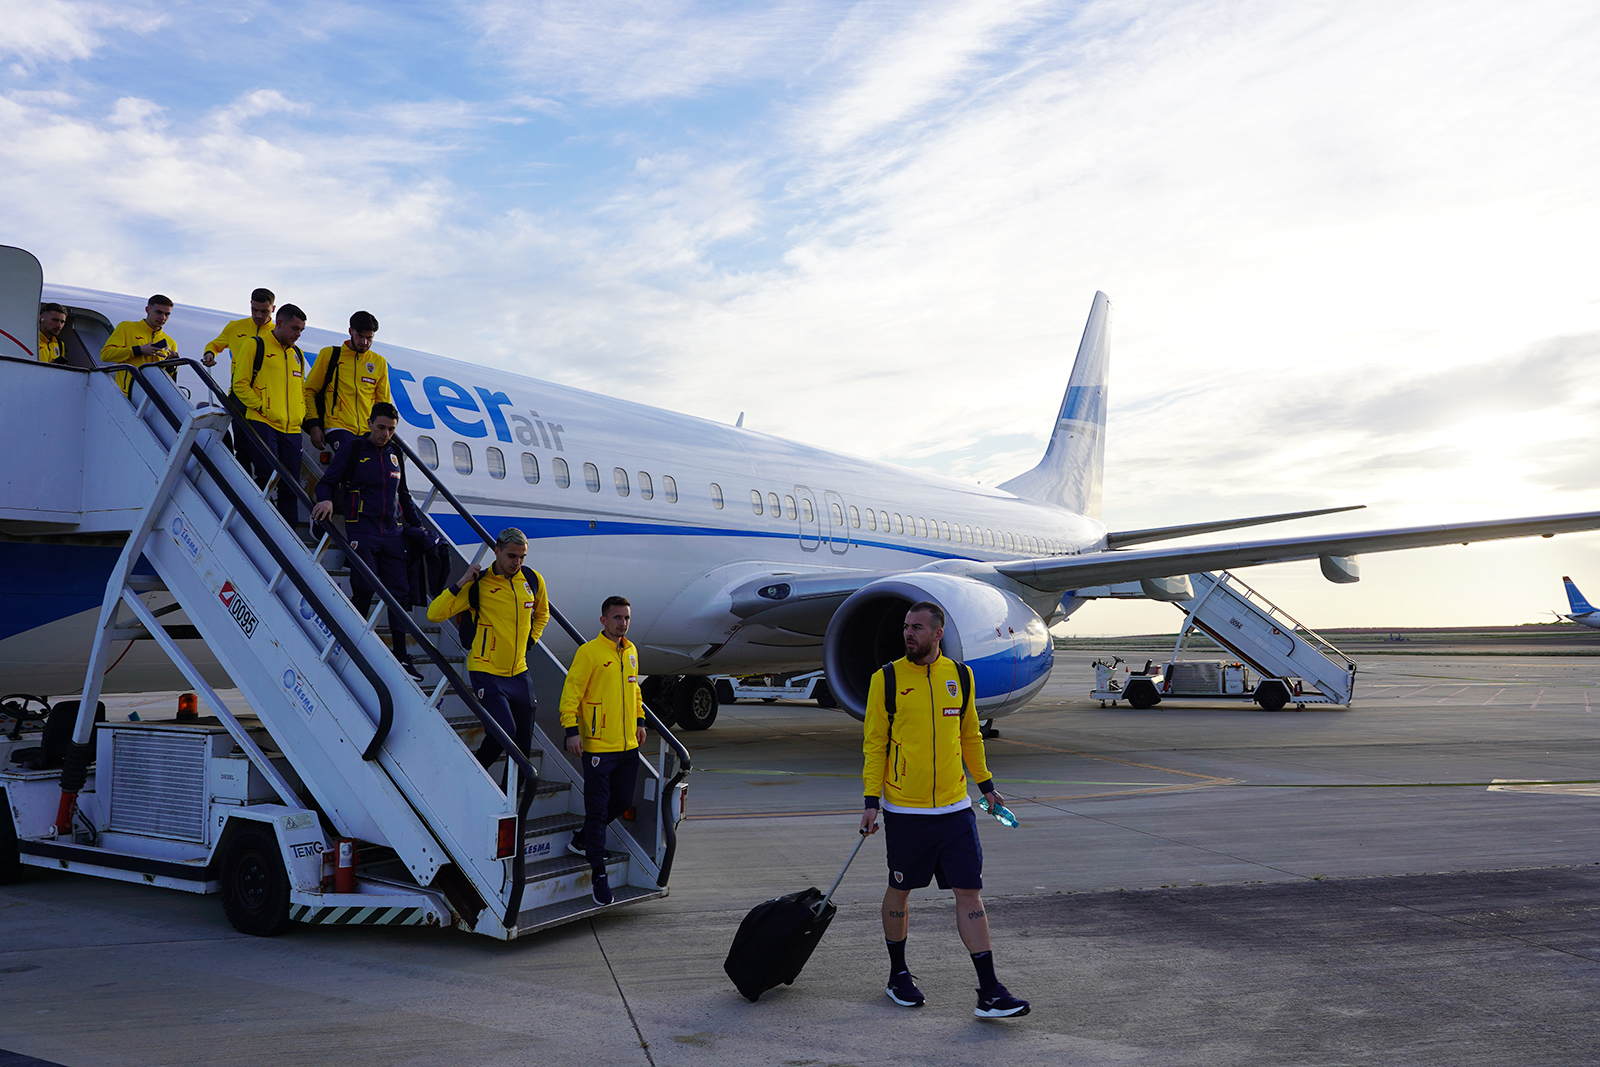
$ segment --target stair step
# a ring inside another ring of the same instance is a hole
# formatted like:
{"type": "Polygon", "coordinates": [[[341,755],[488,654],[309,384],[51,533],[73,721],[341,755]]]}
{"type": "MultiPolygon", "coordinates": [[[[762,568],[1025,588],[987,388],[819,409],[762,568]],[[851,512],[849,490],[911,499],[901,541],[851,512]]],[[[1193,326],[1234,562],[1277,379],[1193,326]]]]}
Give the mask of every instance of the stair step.
{"type": "MultiPolygon", "coordinates": [[[[586,859],[564,852],[549,859],[527,864],[525,868],[525,881],[529,884],[544,880],[589,870],[589,865],[586,859]]],[[[625,863],[629,860],[628,853],[608,850],[605,854],[605,863],[608,868],[616,864],[625,863]]]]}
{"type": "Polygon", "coordinates": [[[517,932],[520,937],[541,929],[656,898],[666,895],[662,890],[629,886],[614,886],[613,890],[615,899],[611,905],[604,906],[598,905],[587,895],[521,912],[517,921],[517,932]]]}
{"type": "Polygon", "coordinates": [[[586,818],[582,815],[569,813],[528,820],[524,828],[524,839],[533,838],[566,831],[574,831],[581,828],[586,818]]]}

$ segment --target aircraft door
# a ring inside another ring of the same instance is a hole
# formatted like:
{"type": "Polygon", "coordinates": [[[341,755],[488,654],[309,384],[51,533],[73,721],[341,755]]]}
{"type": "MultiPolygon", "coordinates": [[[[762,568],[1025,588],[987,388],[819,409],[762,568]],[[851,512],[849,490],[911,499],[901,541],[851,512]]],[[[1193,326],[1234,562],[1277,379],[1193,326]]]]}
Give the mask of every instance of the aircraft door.
{"type": "Polygon", "coordinates": [[[824,491],[824,502],[828,525],[830,550],[835,554],[842,555],[848,551],[851,543],[851,537],[846,518],[844,501],[838,493],[831,491],[824,491]]]}
{"type": "Polygon", "coordinates": [[[817,550],[821,543],[821,515],[816,503],[815,494],[807,486],[795,485],[795,493],[798,504],[799,542],[803,551],[812,552],[817,550]]]}

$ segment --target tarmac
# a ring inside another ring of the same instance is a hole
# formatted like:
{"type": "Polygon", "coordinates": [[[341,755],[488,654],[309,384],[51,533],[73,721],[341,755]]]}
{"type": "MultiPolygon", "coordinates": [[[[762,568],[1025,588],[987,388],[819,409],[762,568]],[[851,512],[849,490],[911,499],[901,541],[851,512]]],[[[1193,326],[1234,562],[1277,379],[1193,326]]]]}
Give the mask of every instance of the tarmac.
{"type": "Polygon", "coordinates": [[[870,839],[836,895],[840,912],[799,980],[748,1003],[720,969],[740,918],[761,899],[831,881],[855,842],[860,802],[859,724],[813,705],[726,705],[712,730],[685,736],[696,762],[670,897],[507,944],[449,931],[304,927],[270,940],[233,932],[216,899],[40,871],[0,894],[0,1065],[374,1064],[845,1065],[933,1063],[986,1065],[1594,1064],[1600,1041],[1600,853],[1593,828],[1600,795],[1600,657],[1423,655],[1363,654],[1354,707],[1268,713],[1246,704],[1165,703],[1142,712],[1089,700],[1091,651],[1061,652],[1046,691],[987,743],[989,765],[1022,826],[1011,830],[981,816],[987,901],[1000,979],[1034,1006],[1030,1016],[994,1022],[973,1018],[974,974],[956,935],[949,893],[914,893],[908,958],[929,1003],[912,1011],[889,1003],[878,906],[885,880],[881,835],[870,839]]]}

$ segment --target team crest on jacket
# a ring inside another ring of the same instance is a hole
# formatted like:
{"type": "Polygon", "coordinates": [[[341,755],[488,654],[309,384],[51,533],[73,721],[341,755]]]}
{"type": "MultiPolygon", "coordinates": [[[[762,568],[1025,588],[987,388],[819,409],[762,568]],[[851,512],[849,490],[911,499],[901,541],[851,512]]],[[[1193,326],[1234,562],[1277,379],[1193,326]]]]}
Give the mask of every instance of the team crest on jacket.
{"type": "Polygon", "coordinates": [[[959,695],[958,684],[955,680],[949,680],[947,683],[947,691],[951,697],[956,697],[959,695]]]}

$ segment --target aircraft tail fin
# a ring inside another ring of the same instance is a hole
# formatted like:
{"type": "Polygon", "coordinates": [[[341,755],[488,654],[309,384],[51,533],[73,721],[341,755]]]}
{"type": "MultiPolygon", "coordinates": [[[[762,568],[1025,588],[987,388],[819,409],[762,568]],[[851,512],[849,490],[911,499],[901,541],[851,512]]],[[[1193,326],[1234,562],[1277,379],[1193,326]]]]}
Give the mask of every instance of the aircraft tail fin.
{"type": "Polygon", "coordinates": [[[1109,362],[1109,300],[1103,292],[1096,292],[1052,435],[1042,459],[1034,468],[1001,484],[999,488],[1022,496],[1054,504],[1090,517],[1098,517],[1101,510],[1107,404],[1107,381],[1109,362]]]}
{"type": "Polygon", "coordinates": [[[1589,604],[1570,577],[1563,576],[1563,581],[1567,594],[1572,615],[1580,615],[1593,613],[1596,609],[1589,604]]]}

